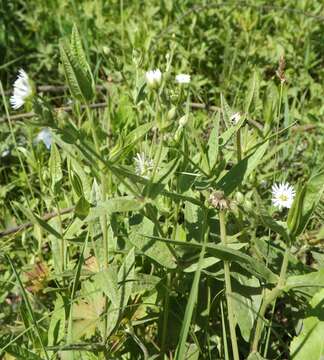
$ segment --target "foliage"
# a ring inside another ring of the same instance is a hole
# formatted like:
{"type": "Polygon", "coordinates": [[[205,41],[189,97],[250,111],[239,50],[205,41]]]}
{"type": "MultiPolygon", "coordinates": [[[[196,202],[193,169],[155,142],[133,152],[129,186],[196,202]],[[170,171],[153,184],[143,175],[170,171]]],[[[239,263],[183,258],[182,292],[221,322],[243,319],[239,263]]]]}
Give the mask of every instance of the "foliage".
{"type": "Polygon", "coordinates": [[[207,2],[165,0],[145,2],[56,0],[25,2],[18,0],[0,3],[0,61],[1,86],[0,153],[0,355],[5,359],[235,359],[319,359],[323,354],[323,220],[324,216],[323,127],[323,32],[324,14],[320,1],[297,1],[292,9],[285,1],[207,2]],[[8,96],[17,71],[22,66],[39,88],[32,102],[33,115],[18,122],[9,108],[8,96]],[[271,203],[271,185],[285,181],[293,185],[297,193],[291,209],[278,210],[271,203]],[[162,83],[153,89],[146,85],[145,71],[157,68],[162,71],[162,83]],[[191,74],[191,84],[176,84],[175,74],[191,74]],[[50,148],[39,134],[44,128],[50,131],[50,148]],[[143,172],[138,159],[146,161],[143,172]],[[240,355],[235,355],[235,342],[240,355]]]}

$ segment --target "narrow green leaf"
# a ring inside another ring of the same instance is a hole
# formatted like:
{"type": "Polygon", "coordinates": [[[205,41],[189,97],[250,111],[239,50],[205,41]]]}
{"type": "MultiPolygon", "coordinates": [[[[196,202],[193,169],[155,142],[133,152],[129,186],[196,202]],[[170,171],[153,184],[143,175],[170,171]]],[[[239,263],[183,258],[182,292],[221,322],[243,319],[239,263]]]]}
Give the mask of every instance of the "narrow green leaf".
{"type": "Polygon", "coordinates": [[[135,276],[135,252],[133,247],[128,253],[123,262],[123,263],[118,272],[118,283],[119,289],[118,289],[120,301],[119,308],[123,311],[127,304],[130,296],[132,292],[133,284],[135,276]]]}
{"type": "Polygon", "coordinates": [[[324,327],[323,312],[324,292],[324,288],[314,295],[314,296],[310,302],[310,308],[305,319],[303,321],[303,326],[300,334],[294,338],[290,345],[291,357],[292,360],[303,360],[307,359],[316,360],[322,360],[324,356],[324,327]]]}
{"type": "Polygon", "coordinates": [[[181,360],[186,358],[186,344],[189,331],[192,319],[194,308],[196,304],[198,296],[199,289],[199,285],[201,274],[201,267],[205,254],[206,244],[208,240],[208,230],[206,233],[206,224],[207,212],[206,210],[204,220],[204,225],[202,228],[202,239],[202,244],[199,257],[198,267],[195,273],[186,308],[180,334],[175,356],[175,360],[181,360]]]}
{"type": "Polygon", "coordinates": [[[89,72],[85,72],[77,57],[76,57],[68,46],[60,44],[60,48],[61,58],[66,79],[68,83],[70,91],[73,97],[78,100],[87,103],[91,101],[94,95],[93,88],[92,79],[89,72]]]}
{"type": "Polygon", "coordinates": [[[99,286],[109,299],[112,303],[115,308],[119,308],[120,302],[118,287],[118,282],[117,267],[113,265],[110,265],[108,269],[101,271],[95,275],[94,280],[98,286],[99,286]]]}
{"type": "Polygon", "coordinates": [[[51,184],[52,190],[55,194],[58,190],[58,186],[63,177],[61,159],[59,152],[55,143],[52,143],[51,148],[51,152],[49,161],[49,165],[51,180],[51,184]]]}
{"type": "Polygon", "coordinates": [[[254,153],[248,156],[243,159],[230,170],[229,169],[228,173],[221,178],[216,185],[216,187],[224,192],[226,196],[230,195],[238,186],[242,184],[245,179],[256,169],[259,163],[268,147],[268,141],[258,147],[254,152],[254,153]]]}
{"type": "Polygon", "coordinates": [[[51,316],[50,323],[48,331],[48,345],[50,346],[59,344],[60,341],[64,338],[65,334],[65,311],[64,302],[62,296],[58,293],[57,296],[56,300],[54,304],[54,309],[51,316]]]}
{"type": "MultiPolygon", "coordinates": [[[[200,267],[202,270],[207,268],[219,262],[220,260],[220,259],[213,257],[205,257],[202,261],[200,265],[200,267]]],[[[189,273],[194,272],[198,269],[199,261],[192,264],[185,269],[183,271],[189,273]]]]}
{"type": "Polygon", "coordinates": [[[155,289],[156,289],[157,284],[162,280],[158,277],[153,275],[147,274],[137,273],[134,278],[132,290],[132,294],[138,294],[151,291],[155,289]]]}
{"type": "Polygon", "coordinates": [[[154,223],[147,218],[140,215],[135,215],[130,219],[131,231],[129,239],[133,245],[147,256],[151,258],[163,266],[171,269],[177,267],[176,262],[171,252],[166,244],[162,244],[150,236],[155,235],[155,228],[154,223]]]}
{"type": "Polygon", "coordinates": [[[250,108],[253,100],[254,100],[255,104],[257,103],[259,95],[260,79],[258,71],[255,70],[252,75],[248,83],[248,87],[246,99],[245,104],[245,108],[244,110],[246,114],[249,113],[250,108]]]}
{"type": "Polygon", "coordinates": [[[300,235],[306,227],[316,207],[321,200],[324,192],[324,171],[310,178],[306,186],[305,194],[304,196],[301,213],[301,217],[298,228],[296,231],[296,236],[300,235]]]}
{"type": "Polygon", "coordinates": [[[90,209],[90,213],[86,220],[87,221],[92,221],[100,216],[110,214],[115,212],[119,212],[138,211],[143,208],[145,204],[144,200],[130,196],[125,196],[119,197],[109,199],[105,201],[99,201],[96,207],[90,209]]]}
{"type": "Polygon", "coordinates": [[[209,169],[213,169],[216,164],[217,158],[218,158],[219,144],[219,129],[220,117],[220,113],[218,112],[214,119],[213,126],[213,128],[210,134],[208,142],[208,151],[209,169]]]}
{"type": "Polygon", "coordinates": [[[321,270],[311,272],[307,274],[301,275],[293,275],[288,277],[286,281],[285,290],[285,291],[289,291],[289,290],[298,288],[317,287],[321,288],[324,287],[324,269],[319,269],[321,270]]]}
{"type": "MultiPolygon", "coordinates": [[[[269,269],[261,262],[246,254],[239,251],[228,246],[219,245],[211,244],[209,243],[206,247],[206,252],[215,257],[220,259],[238,263],[242,267],[252,274],[261,279],[266,280],[270,283],[277,283],[279,277],[269,269]]],[[[178,246],[183,246],[201,249],[202,245],[196,242],[186,242],[174,240],[160,238],[156,236],[144,236],[167,244],[172,244],[178,246]]]]}

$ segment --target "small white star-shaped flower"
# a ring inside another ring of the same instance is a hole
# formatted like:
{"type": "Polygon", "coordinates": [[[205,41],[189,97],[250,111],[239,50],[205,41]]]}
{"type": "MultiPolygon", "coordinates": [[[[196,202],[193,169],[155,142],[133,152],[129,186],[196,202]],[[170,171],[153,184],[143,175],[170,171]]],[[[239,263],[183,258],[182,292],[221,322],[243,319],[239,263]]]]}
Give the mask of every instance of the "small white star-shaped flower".
{"type": "Polygon", "coordinates": [[[28,76],[26,72],[22,69],[19,69],[19,74],[15,82],[14,83],[14,87],[13,94],[10,99],[10,101],[12,108],[16,110],[20,108],[20,107],[24,105],[26,98],[27,98],[32,95],[32,87],[28,76]]]}
{"type": "Polygon", "coordinates": [[[180,74],[176,75],[176,79],[175,77],[177,83],[182,84],[186,84],[190,83],[191,79],[190,75],[188,74],[180,74]]]}
{"type": "Polygon", "coordinates": [[[285,208],[291,208],[296,193],[293,187],[287,183],[282,182],[281,184],[274,184],[272,187],[272,204],[280,209],[285,208]]]}
{"type": "Polygon", "coordinates": [[[152,160],[152,159],[147,158],[144,153],[137,153],[135,157],[134,156],[135,166],[135,170],[136,174],[144,177],[147,178],[147,176],[152,169],[154,164],[152,160]]]}

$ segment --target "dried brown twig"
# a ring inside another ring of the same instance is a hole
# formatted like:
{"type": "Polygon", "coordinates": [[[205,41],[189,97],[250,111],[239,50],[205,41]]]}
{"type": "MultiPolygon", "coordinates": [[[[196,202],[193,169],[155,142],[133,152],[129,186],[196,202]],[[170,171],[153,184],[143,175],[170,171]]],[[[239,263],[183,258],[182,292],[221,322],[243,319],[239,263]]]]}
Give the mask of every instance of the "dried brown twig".
{"type": "MultiPolygon", "coordinates": [[[[0,238],[6,236],[11,235],[16,233],[27,229],[35,225],[31,222],[26,222],[26,223],[0,231],[0,238]]],[[[48,221],[53,218],[57,216],[66,214],[71,213],[74,209],[74,207],[64,208],[59,211],[55,211],[51,212],[45,214],[41,217],[43,221],[48,221]]]]}
{"type": "MultiPolygon", "coordinates": [[[[214,111],[218,111],[221,109],[218,107],[213,105],[209,106],[205,104],[201,103],[191,103],[190,105],[192,109],[199,109],[216,112],[214,111]]],[[[24,113],[10,116],[10,120],[12,121],[16,121],[28,118],[31,118],[35,116],[35,112],[27,112],[29,113],[24,113]]],[[[108,102],[103,102],[99,103],[94,103],[89,105],[90,109],[97,109],[104,108],[108,106],[108,102]]],[[[72,106],[64,106],[62,107],[58,107],[54,109],[57,112],[63,111],[68,112],[72,112],[73,108],[72,106]]],[[[260,130],[264,129],[263,128],[262,124],[261,124],[255,120],[249,119],[246,121],[249,123],[260,130]]],[[[0,119],[0,123],[3,122],[7,121],[7,117],[1,117],[0,119]]],[[[81,105],[81,109],[85,109],[85,105],[81,105]]]]}
{"type": "MultiPolygon", "coordinates": [[[[29,113],[24,113],[10,116],[10,120],[13,121],[15,121],[27,118],[31,118],[35,116],[35,113],[33,112],[27,112],[29,113]]],[[[100,102],[102,103],[98,103],[90,104],[89,107],[91,109],[96,109],[103,108],[107,107],[108,103],[106,102],[100,102]]],[[[54,109],[57,112],[63,111],[68,112],[72,112],[73,108],[72,106],[64,106],[62,107],[58,107],[54,109]]],[[[7,117],[1,117],[0,119],[0,123],[3,122],[7,121],[7,117]]],[[[86,107],[85,105],[81,105],[81,109],[85,109],[86,107]]]]}

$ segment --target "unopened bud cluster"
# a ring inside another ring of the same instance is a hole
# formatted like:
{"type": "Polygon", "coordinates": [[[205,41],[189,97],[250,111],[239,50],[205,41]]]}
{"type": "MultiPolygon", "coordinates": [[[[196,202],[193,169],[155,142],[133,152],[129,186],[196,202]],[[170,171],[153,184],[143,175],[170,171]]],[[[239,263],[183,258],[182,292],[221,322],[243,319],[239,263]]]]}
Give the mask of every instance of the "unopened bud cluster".
{"type": "Polygon", "coordinates": [[[210,195],[209,199],[209,203],[215,208],[221,210],[226,210],[230,209],[230,201],[224,196],[224,192],[222,191],[215,191],[210,195]]]}

